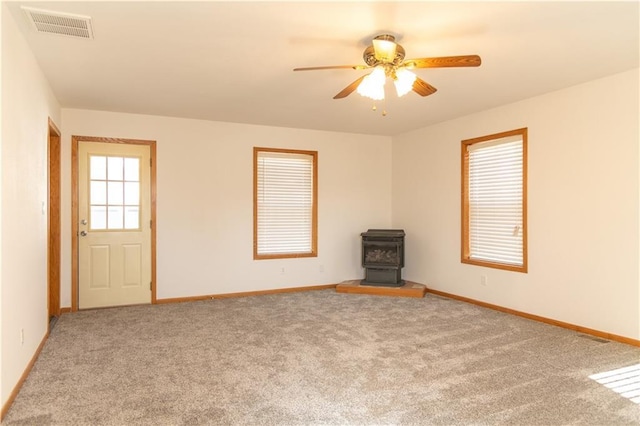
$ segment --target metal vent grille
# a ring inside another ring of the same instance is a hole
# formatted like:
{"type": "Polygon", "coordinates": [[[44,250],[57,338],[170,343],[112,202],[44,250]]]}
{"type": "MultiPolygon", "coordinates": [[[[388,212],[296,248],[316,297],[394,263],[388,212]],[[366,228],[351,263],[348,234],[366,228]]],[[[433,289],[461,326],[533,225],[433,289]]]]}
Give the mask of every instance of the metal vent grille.
{"type": "Polygon", "coordinates": [[[29,21],[33,26],[37,32],[53,34],[86,39],[93,39],[93,34],[91,22],[91,17],[66,13],[37,9],[23,6],[22,8],[26,15],[29,21]]]}
{"type": "Polygon", "coordinates": [[[588,335],[578,334],[578,338],[579,337],[591,340],[596,342],[603,343],[609,343],[610,341],[605,339],[593,336],[588,335]]]}

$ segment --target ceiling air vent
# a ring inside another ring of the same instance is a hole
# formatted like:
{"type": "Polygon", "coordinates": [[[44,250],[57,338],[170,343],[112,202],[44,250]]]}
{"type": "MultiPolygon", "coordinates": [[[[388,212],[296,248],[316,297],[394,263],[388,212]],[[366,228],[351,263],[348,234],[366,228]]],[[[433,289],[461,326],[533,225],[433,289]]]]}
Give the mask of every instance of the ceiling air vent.
{"type": "Polygon", "coordinates": [[[93,34],[91,22],[91,17],[66,13],[37,9],[23,6],[22,8],[26,14],[27,17],[37,32],[53,34],[86,39],[93,39],[93,34]]]}

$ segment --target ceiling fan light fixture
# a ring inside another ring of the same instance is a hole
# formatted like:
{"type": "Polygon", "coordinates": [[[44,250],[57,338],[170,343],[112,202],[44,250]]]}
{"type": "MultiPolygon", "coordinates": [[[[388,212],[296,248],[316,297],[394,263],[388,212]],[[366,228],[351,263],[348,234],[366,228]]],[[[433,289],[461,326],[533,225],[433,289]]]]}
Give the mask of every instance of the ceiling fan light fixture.
{"type": "Polygon", "coordinates": [[[387,35],[382,35],[374,38],[372,42],[374,47],[375,57],[378,61],[385,63],[394,61],[396,56],[396,51],[397,45],[393,36],[387,35]]]}
{"type": "Polygon", "coordinates": [[[376,100],[384,100],[384,88],[387,76],[393,80],[399,98],[412,91],[423,97],[436,93],[437,89],[414,74],[409,70],[424,68],[474,67],[481,66],[481,58],[477,55],[416,58],[404,61],[406,51],[401,45],[397,44],[394,36],[387,34],[382,34],[373,38],[371,45],[367,46],[363,52],[363,58],[365,65],[342,65],[296,68],[293,71],[335,69],[352,69],[356,70],[373,69],[370,74],[362,75],[333,97],[341,100],[356,91],[362,96],[376,100]]]}
{"type": "Polygon", "coordinates": [[[402,97],[413,89],[413,85],[417,77],[416,74],[410,71],[405,68],[400,68],[396,70],[395,75],[394,83],[398,97],[402,97]]]}
{"type": "Polygon", "coordinates": [[[374,100],[380,100],[384,99],[384,86],[386,77],[384,67],[382,66],[377,66],[369,75],[365,76],[361,83],[358,85],[357,92],[362,96],[370,98],[374,100]]]}

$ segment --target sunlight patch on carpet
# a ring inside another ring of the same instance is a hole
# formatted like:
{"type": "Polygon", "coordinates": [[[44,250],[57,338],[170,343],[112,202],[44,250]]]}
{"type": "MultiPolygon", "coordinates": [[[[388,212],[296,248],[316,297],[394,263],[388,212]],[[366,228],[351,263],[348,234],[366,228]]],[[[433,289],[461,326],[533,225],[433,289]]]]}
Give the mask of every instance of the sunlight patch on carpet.
{"type": "Polygon", "coordinates": [[[630,366],[592,375],[588,377],[590,378],[637,404],[640,404],[640,364],[636,364],[630,366]]]}

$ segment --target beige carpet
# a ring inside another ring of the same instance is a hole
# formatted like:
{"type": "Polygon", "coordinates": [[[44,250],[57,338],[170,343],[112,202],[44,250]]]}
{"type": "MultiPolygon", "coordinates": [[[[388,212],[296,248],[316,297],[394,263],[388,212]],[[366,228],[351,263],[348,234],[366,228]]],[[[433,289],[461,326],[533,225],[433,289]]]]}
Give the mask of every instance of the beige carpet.
{"type": "Polygon", "coordinates": [[[640,406],[591,379],[589,375],[640,363],[640,348],[583,336],[576,333],[429,294],[423,299],[338,294],[331,290],[174,304],[85,311],[61,316],[31,373],[5,419],[5,425],[292,425],[340,424],[475,425],[640,425],[640,406]]]}

